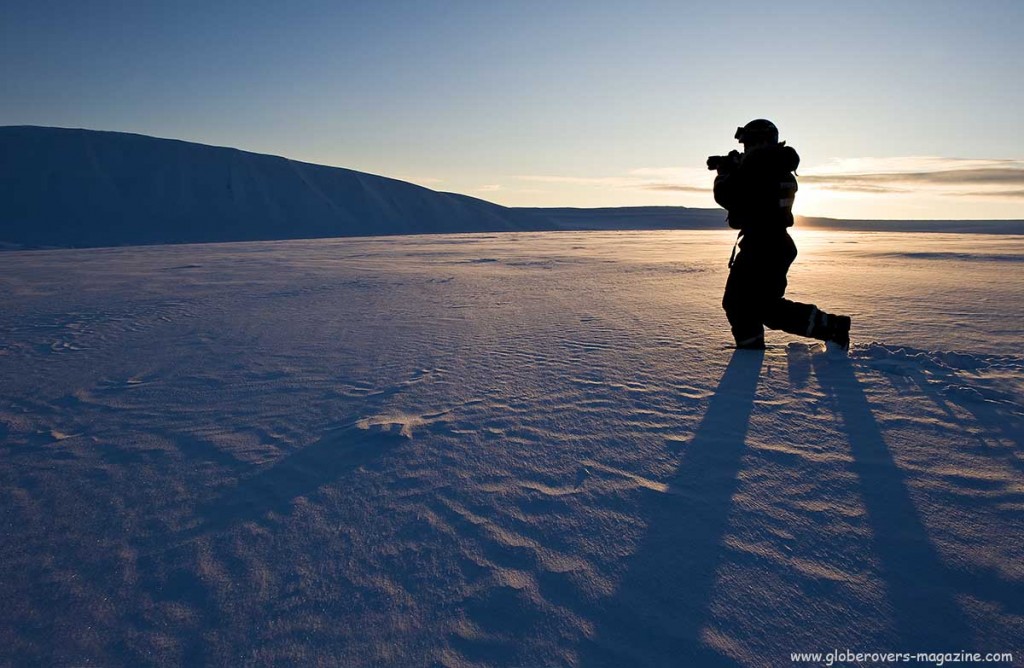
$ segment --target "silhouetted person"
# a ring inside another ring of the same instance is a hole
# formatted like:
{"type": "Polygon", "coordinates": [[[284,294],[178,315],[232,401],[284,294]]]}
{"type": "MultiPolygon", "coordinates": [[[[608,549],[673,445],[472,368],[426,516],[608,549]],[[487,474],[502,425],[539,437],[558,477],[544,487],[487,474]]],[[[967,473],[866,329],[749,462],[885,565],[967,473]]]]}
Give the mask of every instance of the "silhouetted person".
{"type": "Polygon", "coordinates": [[[794,172],[800,162],[795,150],[778,141],[778,129],[769,120],[757,119],[738,129],[734,137],[744,145],[744,153],[733,151],[727,156],[713,156],[708,159],[708,169],[717,169],[713,192],[716,202],[727,210],[729,226],[740,231],[738,242],[739,251],[730,261],[730,271],[725,290],[723,304],[738,348],[764,349],[764,326],[798,335],[834,342],[845,349],[849,346],[850,317],[827,314],[815,306],[791,301],[784,298],[787,282],[787,272],[798,252],[787,230],[794,224],[792,208],[798,187],[794,172]]]}

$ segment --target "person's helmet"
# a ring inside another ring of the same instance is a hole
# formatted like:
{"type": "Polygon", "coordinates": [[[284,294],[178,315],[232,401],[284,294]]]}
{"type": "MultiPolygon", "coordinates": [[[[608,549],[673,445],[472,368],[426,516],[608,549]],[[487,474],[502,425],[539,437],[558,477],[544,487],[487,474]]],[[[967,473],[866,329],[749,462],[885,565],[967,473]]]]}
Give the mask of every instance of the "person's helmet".
{"type": "Polygon", "coordinates": [[[777,128],[771,121],[764,119],[756,119],[739,128],[738,126],[735,137],[740,143],[754,143],[768,140],[774,143],[778,143],[779,133],[777,128]]]}

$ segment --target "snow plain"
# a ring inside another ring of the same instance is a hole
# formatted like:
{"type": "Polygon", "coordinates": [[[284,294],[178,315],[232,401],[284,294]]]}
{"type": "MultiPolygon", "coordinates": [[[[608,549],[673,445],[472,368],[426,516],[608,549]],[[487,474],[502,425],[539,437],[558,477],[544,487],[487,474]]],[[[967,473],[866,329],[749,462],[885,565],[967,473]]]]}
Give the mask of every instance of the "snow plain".
{"type": "Polygon", "coordinates": [[[790,274],[790,297],[854,316],[854,346],[848,358],[778,332],[765,353],[729,351],[727,325],[719,305],[732,238],[729,232],[569,232],[367,238],[3,253],[0,327],[0,663],[20,665],[507,665],[652,666],[791,665],[790,652],[971,651],[1024,653],[1024,236],[797,231],[801,255],[790,274]]]}

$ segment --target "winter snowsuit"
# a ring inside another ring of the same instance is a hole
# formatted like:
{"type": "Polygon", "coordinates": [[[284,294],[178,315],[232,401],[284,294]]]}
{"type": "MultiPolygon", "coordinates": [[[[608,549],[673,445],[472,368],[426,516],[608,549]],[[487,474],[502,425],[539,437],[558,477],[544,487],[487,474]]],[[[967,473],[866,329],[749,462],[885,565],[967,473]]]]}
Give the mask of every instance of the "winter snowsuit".
{"type": "Polygon", "coordinates": [[[803,336],[821,337],[815,327],[818,310],[815,306],[784,299],[788,270],[797,255],[796,247],[787,230],[794,223],[792,208],[798,185],[793,173],[800,163],[796,150],[782,144],[758,148],[743,155],[739,165],[731,170],[724,170],[715,178],[714,193],[716,202],[728,210],[730,227],[741,230],[738,253],[732,262],[722,304],[737,344],[741,346],[763,340],[764,326],[803,336]]]}

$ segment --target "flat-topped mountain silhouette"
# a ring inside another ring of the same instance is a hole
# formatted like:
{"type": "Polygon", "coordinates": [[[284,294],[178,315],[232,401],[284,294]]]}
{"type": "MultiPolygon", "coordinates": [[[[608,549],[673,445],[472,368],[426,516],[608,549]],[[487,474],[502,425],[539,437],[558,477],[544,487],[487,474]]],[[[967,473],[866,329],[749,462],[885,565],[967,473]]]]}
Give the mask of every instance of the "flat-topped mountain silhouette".
{"type": "Polygon", "coordinates": [[[28,126],[0,127],[0,243],[25,247],[56,246],[87,247],[121,245],[287,239],[350,236],[554,229],[555,225],[537,213],[514,210],[468,196],[434,191],[411,183],[347,169],[318,165],[240,150],[126,133],[28,126]]]}

